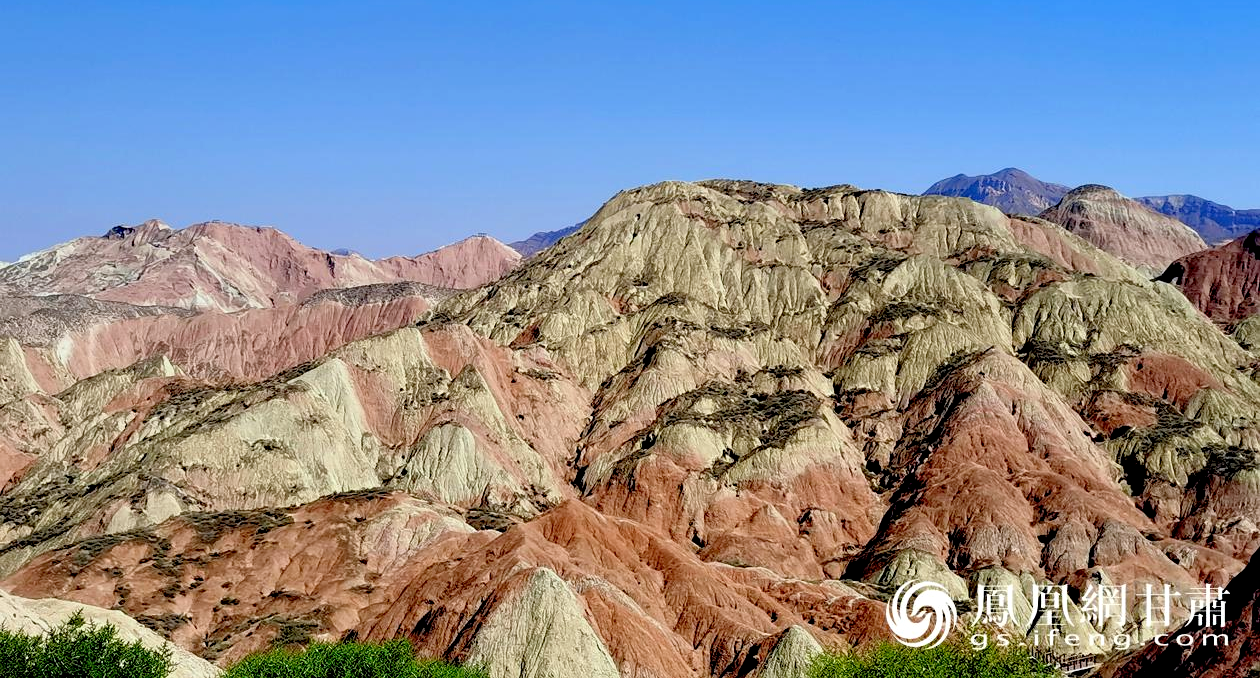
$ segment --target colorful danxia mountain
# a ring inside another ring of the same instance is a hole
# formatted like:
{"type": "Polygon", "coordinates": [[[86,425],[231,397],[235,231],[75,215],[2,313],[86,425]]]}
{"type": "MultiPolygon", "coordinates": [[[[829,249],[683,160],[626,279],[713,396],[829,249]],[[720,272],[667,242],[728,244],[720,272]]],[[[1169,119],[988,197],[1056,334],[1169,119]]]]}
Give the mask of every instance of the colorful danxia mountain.
{"type": "Polygon", "coordinates": [[[886,615],[893,593],[908,582],[932,582],[973,619],[979,589],[1009,586],[1016,637],[1055,628],[1048,652],[1080,659],[1102,676],[1244,677],[1260,660],[1260,564],[1260,234],[1247,232],[1246,213],[1185,196],[1131,199],[1101,184],[1067,188],[1009,168],[991,176],[947,178],[919,196],[838,185],[819,188],[728,180],[659,183],[621,191],[575,226],[507,245],[481,234],[426,254],[376,259],[308,247],[278,230],[209,221],[178,230],[156,220],[70,241],[0,268],[0,622],[39,633],[78,611],[150,646],[172,648],[176,677],[203,677],[274,645],[406,639],[423,655],[480,668],[493,678],[740,678],[801,676],[815,656],[897,642],[886,615]],[[1171,590],[1182,597],[1165,620],[1131,597],[1115,625],[1090,620],[1085,592],[1093,585],[1171,590]],[[1207,586],[1230,591],[1225,616],[1202,624],[1188,600],[1207,586]],[[1229,646],[1162,647],[1153,638],[1229,633],[1229,646]],[[1063,616],[1049,619],[1031,591],[1061,586],[1063,616]]]}

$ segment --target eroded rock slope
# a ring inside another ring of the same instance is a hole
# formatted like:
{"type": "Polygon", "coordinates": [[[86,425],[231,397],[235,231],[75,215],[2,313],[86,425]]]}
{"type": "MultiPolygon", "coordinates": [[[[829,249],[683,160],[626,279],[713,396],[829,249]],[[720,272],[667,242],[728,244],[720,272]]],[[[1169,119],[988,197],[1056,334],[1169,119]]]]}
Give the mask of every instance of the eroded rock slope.
{"type": "Polygon", "coordinates": [[[1175,259],[1208,248],[1203,238],[1188,226],[1172,217],[1157,212],[1137,201],[1123,196],[1114,190],[1105,186],[1090,184],[1073,189],[1054,206],[1041,213],[1041,217],[1059,224],[1101,248],[1136,266],[1149,268],[1157,273],[1175,259]]]}

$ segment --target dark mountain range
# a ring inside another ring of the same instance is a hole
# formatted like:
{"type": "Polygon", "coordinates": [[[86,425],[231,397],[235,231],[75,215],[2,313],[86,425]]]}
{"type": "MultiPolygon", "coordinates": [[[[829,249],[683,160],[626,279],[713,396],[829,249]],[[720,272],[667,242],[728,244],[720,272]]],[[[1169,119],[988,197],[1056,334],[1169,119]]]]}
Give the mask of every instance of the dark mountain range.
{"type": "Polygon", "coordinates": [[[561,239],[575,232],[581,227],[580,223],[570,227],[553,231],[536,233],[524,240],[509,243],[509,247],[513,248],[524,257],[530,257],[553,245],[561,239]]]}
{"type": "Polygon", "coordinates": [[[1239,210],[1193,195],[1144,196],[1136,200],[1154,210],[1182,221],[1201,234],[1208,243],[1216,244],[1236,238],[1260,227],[1260,209],[1239,210]]]}
{"type": "Polygon", "coordinates": [[[1044,182],[1017,168],[1006,168],[992,174],[975,176],[957,175],[937,182],[925,191],[923,195],[940,195],[969,198],[978,202],[995,206],[1006,213],[1036,215],[1053,206],[1069,192],[1070,187],[1064,185],[1044,182]]]}

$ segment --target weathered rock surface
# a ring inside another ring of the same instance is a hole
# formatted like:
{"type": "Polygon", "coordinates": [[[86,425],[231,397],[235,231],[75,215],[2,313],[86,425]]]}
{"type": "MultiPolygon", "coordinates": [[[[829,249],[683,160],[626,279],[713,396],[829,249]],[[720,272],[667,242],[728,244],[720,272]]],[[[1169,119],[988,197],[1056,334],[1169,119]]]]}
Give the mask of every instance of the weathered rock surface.
{"type": "Polygon", "coordinates": [[[1182,257],[1173,262],[1157,279],[1176,285],[1197,308],[1210,318],[1226,327],[1231,327],[1260,311],[1260,231],[1255,231],[1225,244],[1182,257]]]}
{"type": "Polygon", "coordinates": [[[756,678],[798,678],[805,675],[815,658],[823,652],[823,647],[803,627],[793,626],[783,633],[774,645],[756,678]]]}
{"type": "MultiPolygon", "coordinates": [[[[477,235],[413,258],[403,257],[386,258],[372,263],[391,277],[372,282],[383,282],[395,280],[420,282],[437,287],[452,289],[468,289],[477,287],[496,280],[519,264],[523,254],[489,236],[477,235]]],[[[328,287],[347,287],[343,284],[328,287]]]]}
{"type": "Polygon", "coordinates": [[[1016,168],[1007,168],[991,174],[975,176],[957,175],[937,182],[924,191],[924,195],[939,195],[968,198],[980,203],[994,206],[1008,214],[1037,215],[1059,202],[1071,190],[1068,186],[1043,182],[1016,168]]]}
{"type": "Polygon", "coordinates": [[[546,678],[551,676],[586,675],[596,678],[619,678],[619,672],[603,643],[586,619],[579,601],[568,584],[548,568],[538,568],[527,576],[520,590],[512,592],[490,612],[473,638],[466,661],[469,665],[486,669],[491,678],[546,678]]]}
{"type": "Polygon", "coordinates": [[[531,515],[571,494],[566,466],[570,447],[582,425],[583,389],[551,378],[552,364],[544,357],[495,347],[454,325],[450,329],[426,333],[413,327],[347,345],[324,359],[253,385],[216,388],[188,380],[175,373],[128,370],[97,375],[60,394],[44,426],[26,403],[15,403],[13,416],[35,430],[25,451],[38,459],[0,500],[16,526],[0,538],[0,569],[49,546],[104,532],[115,532],[151,524],[181,511],[261,508],[307,501],[326,494],[389,485],[433,495],[448,502],[531,515]],[[442,447],[443,435],[459,438],[463,448],[442,447]]]}
{"type": "Polygon", "coordinates": [[[1208,248],[1203,239],[1189,227],[1173,218],[1156,212],[1136,201],[1125,197],[1108,187],[1090,184],[1074,189],[1064,196],[1059,203],[1041,213],[1040,217],[1059,224],[1101,248],[1136,266],[1145,266],[1157,271],[1162,270],[1175,259],[1208,248]]]}
{"type": "Polygon", "coordinates": [[[251,308],[266,308],[301,301],[320,290],[408,280],[446,288],[473,288],[497,278],[520,262],[520,253],[486,236],[477,236],[416,258],[396,257],[372,262],[356,254],[338,255],[306,247],[276,229],[212,222],[175,230],[156,220],[133,227],[117,227],[104,236],[81,238],[26,257],[0,269],[0,290],[23,295],[72,294],[131,304],[169,306],[198,310],[232,311],[251,308]]]}
{"type": "Polygon", "coordinates": [[[118,637],[125,642],[141,642],[145,647],[156,650],[169,649],[173,662],[173,668],[169,678],[213,678],[221,673],[214,665],[166,640],[156,632],[120,612],[63,600],[51,599],[28,599],[15,596],[0,589],[0,628],[10,631],[18,631],[34,635],[42,635],[65,622],[78,612],[87,622],[97,625],[110,625],[118,629],[118,637]]]}
{"type": "Polygon", "coordinates": [[[150,357],[165,356],[180,366],[187,374],[210,381],[256,381],[322,356],[350,342],[413,324],[438,300],[450,295],[449,291],[417,283],[388,283],[316,293],[302,303],[227,313],[208,311],[200,313],[97,301],[77,296],[13,297],[0,302],[0,336],[7,334],[17,340],[31,360],[38,360],[55,379],[51,392],[108,370],[121,369],[150,357]]]}
{"type": "Polygon", "coordinates": [[[838,586],[780,578],[764,570],[745,570],[701,561],[691,549],[630,521],[605,517],[579,502],[569,501],[533,520],[500,532],[468,526],[475,516],[400,493],[372,491],[333,497],[289,509],[185,514],[148,529],[87,540],[43,556],[4,583],[17,592],[52,590],[84,602],[118,607],[131,614],[171,620],[171,638],[205,656],[225,663],[260,648],[312,638],[339,638],[351,630],[366,640],[409,636],[424,654],[439,654],[489,668],[493,676],[598,675],[651,676],[742,675],[766,653],[781,663],[801,656],[794,635],[781,639],[781,629],[809,624],[833,644],[884,637],[881,605],[838,586]]]}

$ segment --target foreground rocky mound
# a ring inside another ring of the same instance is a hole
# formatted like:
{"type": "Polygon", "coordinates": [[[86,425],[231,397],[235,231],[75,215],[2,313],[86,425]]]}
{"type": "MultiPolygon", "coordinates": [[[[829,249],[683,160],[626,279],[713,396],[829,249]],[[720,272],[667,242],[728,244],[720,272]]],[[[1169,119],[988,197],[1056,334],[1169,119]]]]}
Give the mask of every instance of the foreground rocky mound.
{"type": "Polygon", "coordinates": [[[1007,168],[988,175],[968,176],[961,174],[936,182],[925,191],[923,195],[939,195],[968,198],[980,203],[994,206],[1007,214],[1036,215],[1058,203],[1071,190],[1068,186],[1040,181],[1018,168],[1007,168]]]}
{"type": "Polygon", "coordinates": [[[84,237],[29,256],[0,268],[0,290],[23,295],[69,294],[87,296],[103,301],[221,311],[264,308],[298,302],[323,289],[351,287],[386,282],[412,281],[439,287],[467,289],[492,281],[521,261],[519,253],[489,237],[478,236],[415,258],[395,257],[372,262],[357,254],[338,255],[306,247],[276,229],[210,222],[175,231],[159,221],[149,221],[135,227],[116,227],[102,237],[84,237]]]}
{"type": "Polygon", "coordinates": [[[1226,327],[1233,327],[1260,311],[1260,231],[1255,231],[1225,244],[1178,258],[1157,279],[1176,285],[1197,308],[1210,318],[1226,327]]]}
{"type": "Polygon", "coordinates": [[[1139,202],[1125,197],[1108,187],[1091,184],[1074,189],[1064,196],[1058,204],[1040,214],[1041,218],[1057,223],[1101,248],[1132,264],[1161,270],[1175,259],[1208,248],[1202,238],[1189,227],[1175,219],[1153,211],[1139,202]]]}
{"type": "Polygon", "coordinates": [[[781,580],[769,572],[703,562],[693,551],[633,522],[609,518],[576,501],[565,502],[531,522],[495,531],[475,513],[462,513],[400,493],[374,491],[336,496],[296,508],[186,514],[153,528],[96,538],[46,555],[3,584],[16,592],[56,589],[79,600],[122,609],[207,658],[229,663],[253,651],[314,638],[337,639],[349,633],[366,640],[410,637],[422,652],[489,667],[490,676],[552,675],[639,676],[743,675],[774,648],[779,627],[806,624],[806,616],[835,643],[878,631],[883,607],[842,586],[781,580]]]}
{"type": "MultiPolygon", "coordinates": [[[[659,184],[619,193],[580,229],[493,284],[444,300],[416,326],[352,342],[318,359],[254,383],[211,384],[160,358],[82,380],[54,398],[18,398],[0,411],[27,464],[0,497],[0,568],[13,591],[117,605],[137,616],[188,615],[170,630],[175,642],[222,661],[261,646],[314,635],[409,636],[433,655],[491,660],[504,675],[612,664],[622,676],[751,676],[763,666],[796,666],[800,648],[860,644],[884,637],[883,602],[892,588],[912,579],[936,580],[961,601],[983,584],[1152,584],[1189,590],[1207,580],[1223,585],[1260,546],[1260,389],[1251,377],[1255,357],[1200,314],[1182,295],[1045,219],[1012,217],[969,200],[858,190],[717,181],[659,184]]],[[[1014,621],[1019,633],[1047,621],[1028,614],[1014,621]]],[[[1136,601],[1130,619],[1147,622],[1136,601]]]]}

